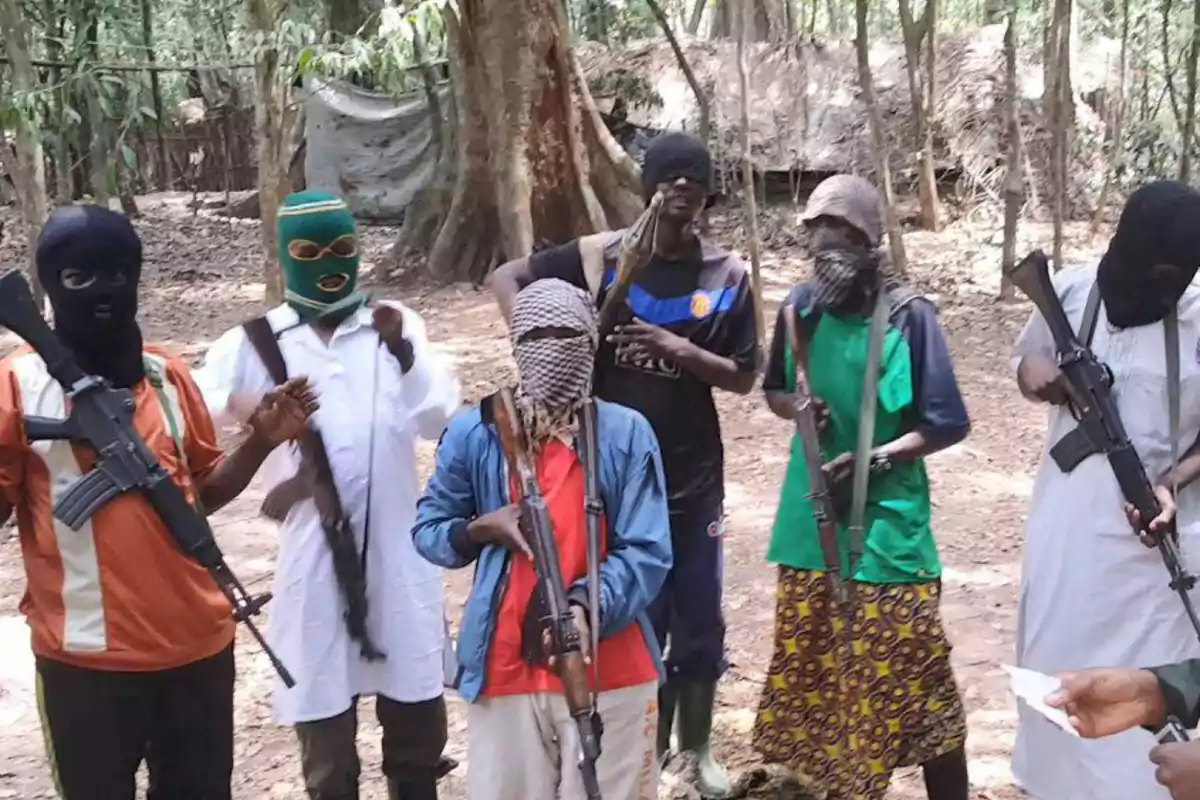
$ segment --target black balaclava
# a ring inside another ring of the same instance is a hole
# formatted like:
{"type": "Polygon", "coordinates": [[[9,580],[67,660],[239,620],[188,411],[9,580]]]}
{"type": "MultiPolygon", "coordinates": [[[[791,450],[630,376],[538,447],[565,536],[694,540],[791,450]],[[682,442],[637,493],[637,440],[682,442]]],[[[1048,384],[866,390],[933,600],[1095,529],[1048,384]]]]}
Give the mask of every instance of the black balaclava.
{"type": "Polygon", "coordinates": [[[97,205],[67,206],[56,211],[48,219],[37,242],[36,261],[38,275],[53,308],[57,336],[74,354],[82,370],[106,379],[118,388],[129,388],[144,376],[141,332],[136,319],[138,304],[137,294],[142,262],[142,244],[128,218],[97,205]]]}
{"type": "Polygon", "coordinates": [[[711,155],[703,140],[691,134],[673,131],[654,138],[645,153],[642,168],[642,191],[644,200],[648,205],[660,184],[685,178],[702,186],[711,200],[713,185],[713,172],[711,155]]]}
{"type": "Polygon", "coordinates": [[[1175,181],[1158,181],[1137,189],[1126,203],[1108,248],[1099,265],[1097,281],[1109,322],[1119,328],[1131,328],[1160,321],[1175,307],[1200,266],[1200,192],[1175,181]]]}

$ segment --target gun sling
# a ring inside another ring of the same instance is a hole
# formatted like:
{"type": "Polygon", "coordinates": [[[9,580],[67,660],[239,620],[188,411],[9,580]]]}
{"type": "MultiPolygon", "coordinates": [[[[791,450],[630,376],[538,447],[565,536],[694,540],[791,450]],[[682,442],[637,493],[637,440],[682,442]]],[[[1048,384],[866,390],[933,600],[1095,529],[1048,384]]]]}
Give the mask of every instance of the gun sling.
{"type": "MultiPolygon", "coordinates": [[[[1178,430],[1180,422],[1180,391],[1178,323],[1176,312],[1172,311],[1163,320],[1166,351],[1166,361],[1169,420],[1173,468],[1178,462],[1178,430]]],[[[1077,426],[1066,434],[1050,448],[1050,455],[1058,467],[1065,473],[1070,473],[1083,461],[1090,456],[1104,453],[1104,449],[1091,440],[1082,426],[1077,426]]],[[[1083,345],[1090,350],[1096,329],[1101,298],[1098,283],[1093,283],[1087,299],[1079,330],[1083,345]]]]}
{"type": "MultiPolygon", "coordinates": [[[[334,551],[335,575],[347,607],[347,626],[352,638],[360,643],[364,657],[370,660],[383,660],[384,654],[373,643],[366,629],[366,554],[369,541],[370,493],[368,489],[366,517],[362,551],[358,551],[354,542],[350,522],[341,505],[331,471],[315,468],[313,478],[317,485],[313,498],[331,550],[335,550],[335,541],[349,539],[344,544],[356,551],[352,560],[339,559],[334,551]],[[354,576],[341,574],[348,571],[358,571],[354,576]],[[361,620],[352,618],[361,615],[361,620]]],[[[274,331],[265,316],[245,322],[242,328],[275,385],[283,385],[288,379],[288,371],[274,331]]],[[[315,431],[308,428],[298,441],[303,459],[311,467],[329,463],[323,440],[315,431]]]]}

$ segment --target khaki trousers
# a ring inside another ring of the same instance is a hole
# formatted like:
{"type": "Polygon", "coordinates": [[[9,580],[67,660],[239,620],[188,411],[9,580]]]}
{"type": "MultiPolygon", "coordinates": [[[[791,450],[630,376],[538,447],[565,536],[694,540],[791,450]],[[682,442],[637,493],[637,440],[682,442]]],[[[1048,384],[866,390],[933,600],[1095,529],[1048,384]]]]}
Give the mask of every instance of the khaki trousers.
{"type": "MultiPolygon", "coordinates": [[[[486,698],[470,706],[469,719],[468,783],[470,800],[586,800],[577,763],[580,739],[563,697],[557,694],[535,694],[486,698]]],[[[656,800],[658,773],[655,751],[657,723],[657,681],[600,694],[597,705],[604,725],[597,771],[601,793],[605,800],[656,800]]]]}

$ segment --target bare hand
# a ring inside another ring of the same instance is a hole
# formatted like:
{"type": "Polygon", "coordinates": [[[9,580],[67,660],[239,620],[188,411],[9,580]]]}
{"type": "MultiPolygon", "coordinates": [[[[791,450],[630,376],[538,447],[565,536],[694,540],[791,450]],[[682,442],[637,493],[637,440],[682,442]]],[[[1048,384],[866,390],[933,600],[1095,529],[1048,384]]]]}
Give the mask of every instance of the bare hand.
{"type": "Polygon", "coordinates": [[[1160,744],[1150,751],[1150,761],[1158,766],[1155,775],[1157,782],[1169,790],[1173,800],[1200,800],[1200,741],[1160,744]]]}
{"type": "Polygon", "coordinates": [[[512,553],[521,553],[532,560],[533,555],[519,527],[520,517],[520,505],[511,504],[472,520],[468,527],[468,533],[472,542],[478,545],[498,545],[512,553]]]}
{"type": "Polygon", "coordinates": [[[1065,710],[1073,727],[1083,738],[1101,738],[1141,726],[1161,724],[1166,716],[1164,702],[1155,674],[1145,670],[1112,668],[1087,670],[1059,675],[1063,687],[1046,698],[1047,705],[1065,710]]]}
{"type": "Polygon", "coordinates": [[[658,326],[635,319],[632,322],[617,326],[607,339],[614,344],[641,347],[653,357],[674,361],[678,361],[690,343],[687,339],[658,326]]]}
{"type": "Polygon", "coordinates": [[[264,395],[248,421],[250,429],[273,447],[296,438],[304,432],[308,420],[320,405],[305,376],[291,380],[264,395]]]}
{"type": "Polygon", "coordinates": [[[372,325],[390,352],[396,357],[400,364],[402,372],[406,373],[411,369],[413,362],[413,353],[411,345],[404,339],[403,322],[403,316],[401,311],[393,306],[381,304],[374,307],[372,318],[372,325]]]}
{"type": "MultiPolygon", "coordinates": [[[[591,664],[590,639],[590,630],[587,619],[587,611],[579,605],[571,605],[573,624],[578,632],[582,654],[586,664],[591,664]]],[[[553,651],[553,638],[550,631],[546,630],[543,634],[542,644],[547,657],[548,667],[552,670],[557,668],[557,659],[553,651]]]]}
{"type": "Polygon", "coordinates": [[[831,486],[843,483],[851,479],[854,467],[854,454],[846,451],[821,467],[824,474],[827,484],[831,486]]]}
{"type": "Polygon", "coordinates": [[[816,428],[819,433],[823,432],[828,425],[830,418],[830,411],[828,406],[824,401],[814,395],[812,398],[813,408],[813,412],[816,428]]]}
{"type": "Polygon", "coordinates": [[[1041,356],[1029,355],[1023,358],[1018,368],[1018,380],[1024,393],[1040,401],[1056,405],[1063,405],[1069,400],[1069,392],[1066,382],[1056,362],[1041,356]]]}
{"type": "Polygon", "coordinates": [[[302,472],[280,483],[268,492],[260,508],[260,513],[267,518],[277,522],[284,522],[293,507],[301,501],[313,497],[313,488],[311,478],[308,474],[302,472]]]}
{"type": "Polygon", "coordinates": [[[1172,491],[1170,487],[1159,484],[1154,486],[1154,494],[1162,510],[1146,527],[1142,523],[1140,513],[1132,504],[1125,504],[1126,517],[1134,531],[1139,537],[1144,545],[1151,548],[1157,547],[1159,540],[1170,531],[1170,527],[1177,512],[1177,505],[1172,491]]]}

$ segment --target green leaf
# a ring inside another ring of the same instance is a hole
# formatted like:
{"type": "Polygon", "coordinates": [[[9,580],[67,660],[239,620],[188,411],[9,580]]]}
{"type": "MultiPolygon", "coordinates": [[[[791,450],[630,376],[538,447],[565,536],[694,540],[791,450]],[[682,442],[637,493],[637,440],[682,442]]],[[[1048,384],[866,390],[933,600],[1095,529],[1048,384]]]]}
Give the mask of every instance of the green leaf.
{"type": "Polygon", "coordinates": [[[157,120],[158,118],[153,109],[149,107],[145,106],[141,106],[139,109],[140,114],[144,117],[153,120],[157,120]]]}
{"type": "Polygon", "coordinates": [[[126,165],[130,169],[135,169],[136,165],[136,156],[132,148],[126,145],[122,145],[121,148],[123,159],[126,165]]]}

